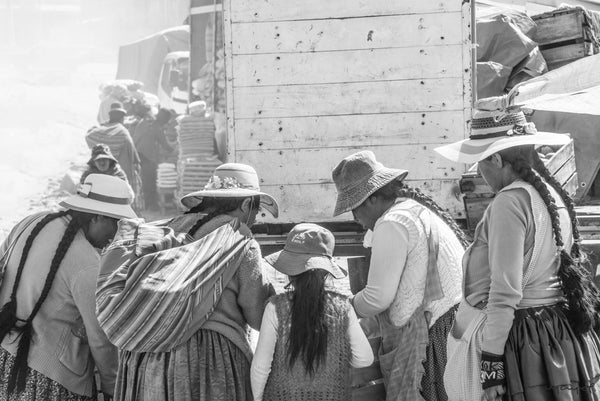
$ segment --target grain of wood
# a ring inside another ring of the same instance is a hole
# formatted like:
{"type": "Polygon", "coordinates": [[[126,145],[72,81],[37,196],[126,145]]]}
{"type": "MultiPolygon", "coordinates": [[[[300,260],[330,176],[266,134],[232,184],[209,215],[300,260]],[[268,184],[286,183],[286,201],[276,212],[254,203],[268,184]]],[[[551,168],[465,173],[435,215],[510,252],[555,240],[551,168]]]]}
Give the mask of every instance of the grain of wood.
{"type": "Polygon", "coordinates": [[[457,11],[450,13],[391,15],[346,19],[307,20],[252,23],[232,23],[232,35],[237,38],[243,38],[232,43],[232,51],[234,55],[247,54],[315,52],[339,50],[379,49],[429,46],[441,46],[462,44],[461,13],[457,11]]]}
{"type": "Polygon", "coordinates": [[[462,64],[461,45],[449,45],[447,46],[429,46],[405,48],[322,52],[314,53],[290,53],[282,54],[238,55],[233,70],[233,87],[312,84],[346,83],[372,81],[387,81],[444,78],[462,78],[462,64]]]}
{"type": "Polygon", "coordinates": [[[327,147],[346,147],[353,144],[359,144],[364,147],[379,146],[402,146],[406,144],[442,144],[464,139],[465,123],[461,110],[420,113],[361,114],[338,116],[329,116],[247,119],[236,120],[236,147],[237,151],[265,149],[287,149],[296,147],[301,143],[303,148],[327,147]]]}
{"type": "Polygon", "coordinates": [[[235,118],[259,118],[330,115],[343,115],[365,113],[393,113],[418,111],[423,112],[450,110],[464,110],[463,81],[460,77],[447,79],[432,79],[397,81],[362,82],[327,84],[233,88],[233,100],[236,106],[235,118]]]}
{"type": "Polygon", "coordinates": [[[328,1],[312,0],[273,0],[267,1],[245,0],[236,0],[236,6],[231,11],[231,22],[252,21],[278,21],[308,19],[349,18],[369,16],[417,14],[426,13],[441,13],[461,11],[461,2],[441,0],[434,1],[412,0],[403,0],[399,1],[381,0],[328,1]]]}

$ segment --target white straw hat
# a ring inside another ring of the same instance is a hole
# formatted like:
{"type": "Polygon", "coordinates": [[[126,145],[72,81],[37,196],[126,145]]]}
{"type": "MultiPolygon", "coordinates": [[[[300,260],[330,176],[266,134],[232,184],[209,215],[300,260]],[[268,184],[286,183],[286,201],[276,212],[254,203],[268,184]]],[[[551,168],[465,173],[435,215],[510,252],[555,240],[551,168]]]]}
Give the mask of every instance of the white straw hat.
{"type": "Polygon", "coordinates": [[[332,173],[332,177],[337,189],[337,199],[333,216],[336,216],[354,209],[361,204],[376,191],[394,180],[403,180],[409,172],[406,170],[389,168],[377,161],[373,152],[369,151],[361,151],[347,157],[340,162],[335,168],[332,173]]]}
{"type": "Polygon", "coordinates": [[[78,186],[76,194],[59,203],[62,207],[77,211],[111,217],[119,219],[126,218],[137,218],[136,214],[133,210],[130,205],[133,199],[131,198],[132,191],[128,183],[118,177],[102,174],[89,174],[83,183],[78,186]]]}
{"type": "Polygon", "coordinates": [[[543,132],[538,132],[533,123],[528,123],[522,111],[509,111],[502,113],[495,111],[476,110],[473,117],[471,134],[469,138],[433,149],[439,154],[452,161],[470,164],[480,161],[502,150],[518,146],[529,145],[564,145],[571,140],[568,135],[543,132]]]}
{"type": "Polygon", "coordinates": [[[256,196],[260,196],[260,206],[276,218],[278,217],[278,204],[272,196],[260,191],[258,176],[254,168],[246,164],[234,163],[226,163],[217,167],[209,181],[202,190],[196,191],[186,195],[181,198],[181,203],[188,208],[192,208],[200,204],[205,197],[220,198],[242,198],[256,196]]]}

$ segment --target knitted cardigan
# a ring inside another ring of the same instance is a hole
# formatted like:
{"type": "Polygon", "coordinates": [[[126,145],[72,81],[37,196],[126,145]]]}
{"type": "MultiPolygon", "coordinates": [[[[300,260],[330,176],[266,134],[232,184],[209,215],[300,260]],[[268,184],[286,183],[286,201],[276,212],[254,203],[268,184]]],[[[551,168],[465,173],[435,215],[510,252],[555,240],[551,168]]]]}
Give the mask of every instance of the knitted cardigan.
{"type": "Polygon", "coordinates": [[[351,350],[349,340],[347,336],[348,322],[347,314],[350,307],[349,299],[343,295],[327,291],[325,307],[326,321],[328,330],[327,343],[327,352],[325,363],[317,368],[312,378],[308,375],[301,360],[297,360],[290,370],[287,355],[287,346],[291,325],[291,301],[288,293],[280,294],[272,298],[271,302],[275,305],[278,321],[277,338],[271,372],[266,385],[263,400],[268,401],[345,401],[351,399],[350,363],[351,357],[351,350]]]}

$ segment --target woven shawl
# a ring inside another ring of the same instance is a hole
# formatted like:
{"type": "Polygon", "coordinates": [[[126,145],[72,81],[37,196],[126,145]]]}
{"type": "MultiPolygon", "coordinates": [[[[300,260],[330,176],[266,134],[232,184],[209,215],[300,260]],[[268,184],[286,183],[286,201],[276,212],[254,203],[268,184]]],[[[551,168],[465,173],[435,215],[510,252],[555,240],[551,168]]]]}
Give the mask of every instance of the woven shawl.
{"type": "Polygon", "coordinates": [[[186,342],[210,316],[219,300],[223,289],[238,269],[247,246],[251,238],[240,233],[240,222],[235,220],[221,226],[197,241],[183,233],[178,235],[169,227],[142,223],[137,219],[121,221],[114,241],[102,256],[96,295],[96,308],[99,322],[111,342],[121,349],[139,352],[164,352],[169,351],[186,342]]]}

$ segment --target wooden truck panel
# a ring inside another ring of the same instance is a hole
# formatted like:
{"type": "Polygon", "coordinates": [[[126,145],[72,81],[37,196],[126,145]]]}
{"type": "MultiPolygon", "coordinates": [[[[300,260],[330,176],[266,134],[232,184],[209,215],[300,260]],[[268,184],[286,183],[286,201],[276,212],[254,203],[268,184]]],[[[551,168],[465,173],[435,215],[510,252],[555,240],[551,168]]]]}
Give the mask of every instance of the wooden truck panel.
{"type": "Polygon", "coordinates": [[[252,164],[262,179],[261,187],[275,196],[281,208],[279,223],[307,221],[331,221],[336,191],[331,179],[331,171],[342,158],[362,149],[372,149],[380,161],[389,166],[410,169],[409,182],[429,193],[456,217],[463,217],[463,206],[458,194],[457,181],[466,168],[437,156],[432,148],[467,137],[471,103],[470,2],[362,0],[355,1],[273,0],[264,1],[226,0],[223,7],[227,80],[228,160],[252,164]]]}

